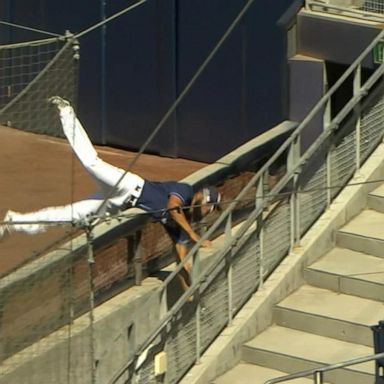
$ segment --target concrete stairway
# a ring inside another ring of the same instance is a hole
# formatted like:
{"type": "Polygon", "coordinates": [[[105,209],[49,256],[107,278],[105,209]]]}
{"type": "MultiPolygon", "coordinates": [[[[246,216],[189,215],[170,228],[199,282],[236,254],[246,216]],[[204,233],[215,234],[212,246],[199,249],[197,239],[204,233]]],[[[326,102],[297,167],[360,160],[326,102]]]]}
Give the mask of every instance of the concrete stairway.
{"type": "MultiPolygon", "coordinates": [[[[336,247],[304,271],[305,284],[278,304],[275,308],[274,324],[242,347],[242,363],[213,382],[217,384],[260,384],[271,378],[283,375],[373,354],[373,338],[370,326],[384,319],[384,186],[380,186],[368,196],[368,208],[339,230],[337,234],[336,247]]],[[[325,373],[325,382],[339,384],[372,384],[374,380],[374,361],[325,373]]],[[[312,383],[312,379],[301,379],[305,381],[290,381],[294,383],[312,383]]]]}

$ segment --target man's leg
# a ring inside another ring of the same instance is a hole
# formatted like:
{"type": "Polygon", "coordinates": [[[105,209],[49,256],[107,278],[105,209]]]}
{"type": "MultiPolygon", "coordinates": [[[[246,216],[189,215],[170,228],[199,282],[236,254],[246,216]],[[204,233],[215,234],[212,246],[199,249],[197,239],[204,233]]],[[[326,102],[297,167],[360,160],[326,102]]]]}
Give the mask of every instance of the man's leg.
{"type": "Polygon", "coordinates": [[[69,224],[75,223],[84,219],[96,212],[102,202],[98,199],[90,199],[63,206],[45,208],[34,212],[26,213],[21,213],[10,211],[8,211],[4,219],[4,224],[0,226],[0,234],[3,235],[7,233],[18,232],[22,232],[30,234],[34,234],[46,231],[48,226],[68,223],[69,224]]]}
{"type": "MultiPolygon", "coordinates": [[[[190,272],[191,270],[191,265],[190,263],[186,263],[178,275],[182,289],[185,291],[188,289],[191,284],[190,272]]],[[[176,251],[178,259],[178,263],[180,263],[185,257],[187,255],[188,249],[186,245],[182,243],[176,243],[175,246],[176,251]]]]}
{"type": "Polygon", "coordinates": [[[142,186],[144,182],[142,178],[130,172],[126,173],[124,170],[107,163],[100,159],[80,121],[77,118],[72,106],[66,101],[56,96],[50,99],[52,103],[56,105],[59,110],[60,118],[64,133],[68,140],[73,150],[85,168],[101,187],[104,194],[112,198],[116,198],[116,204],[122,203],[127,197],[127,195],[131,194],[133,189],[140,185],[142,186]],[[108,195],[113,191],[112,196],[108,195]]]}

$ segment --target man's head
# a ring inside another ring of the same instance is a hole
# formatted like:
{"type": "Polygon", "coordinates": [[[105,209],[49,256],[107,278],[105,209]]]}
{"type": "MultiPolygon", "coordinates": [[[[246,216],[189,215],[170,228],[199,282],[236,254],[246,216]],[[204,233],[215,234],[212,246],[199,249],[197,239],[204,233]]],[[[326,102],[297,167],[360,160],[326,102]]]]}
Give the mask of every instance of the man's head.
{"type": "Polygon", "coordinates": [[[206,214],[210,213],[214,211],[214,209],[218,207],[221,200],[221,195],[216,189],[212,187],[207,187],[209,188],[203,188],[202,193],[203,195],[202,206],[205,206],[207,210],[206,214]]]}
{"type": "Polygon", "coordinates": [[[192,207],[194,212],[194,217],[197,221],[200,218],[204,217],[215,210],[215,209],[219,208],[219,204],[221,200],[221,194],[213,187],[206,187],[199,191],[200,192],[195,193],[194,198],[192,203],[192,207]]]}

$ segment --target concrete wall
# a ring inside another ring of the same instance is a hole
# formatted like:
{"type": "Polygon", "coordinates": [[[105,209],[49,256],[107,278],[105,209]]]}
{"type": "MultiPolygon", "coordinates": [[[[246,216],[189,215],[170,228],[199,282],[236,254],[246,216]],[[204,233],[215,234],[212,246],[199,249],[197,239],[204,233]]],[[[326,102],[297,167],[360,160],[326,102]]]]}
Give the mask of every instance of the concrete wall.
{"type": "MultiPolygon", "coordinates": [[[[331,15],[301,11],[298,15],[297,21],[298,31],[298,53],[304,55],[330,62],[347,65],[351,64],[363,51],[374,38],[382,29],[382,24],[376,23],[366,22],[356,19],[344,17],[344,18],[331,15]]],[[[366,68],[373,68],[373,57],[369,57],[364,63],[366,68]]]]}
{"type": "MultiPolygon", "coordinates": [[[[291,120],[300,122],[304,119],[325,93],[326,75],[325,65],[324,61],[301,55],[296,55],[288,60],[289,68],[289,115],[291,120]]],[[[314,117],[305,131],[301,140],[301,149],[303,153],[306,150],[316,137],[320,135],[323,130],[323,115],[324,111],[322,110],[314,117]]]]}
{"type": "Polygon", "coordinates": [[[0,370],[0,383],[5,384],[17,383],[30,384],[72,383],[77,384],[108,383],[114,372],[118,371],[157,323],[160,309],[160,301],[156,291],[161,282],[156,279],[147,279],[142,286],[133,288],[110,300],[105,304],[94,311],[92,324],[88,313],[77,319],[71,324],[51,334],[25,350],[2,363],[0,370]],[[92,361],[92,350],[94,351],[95,366],[92,361]]]}

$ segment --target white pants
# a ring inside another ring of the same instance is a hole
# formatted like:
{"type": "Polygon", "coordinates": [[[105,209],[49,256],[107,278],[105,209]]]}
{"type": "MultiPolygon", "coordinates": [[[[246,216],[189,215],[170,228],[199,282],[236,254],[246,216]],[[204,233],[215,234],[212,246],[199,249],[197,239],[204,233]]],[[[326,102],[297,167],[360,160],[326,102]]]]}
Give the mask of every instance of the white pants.
{"type": "Polygon", "coordinates": [[[31,234],[45,231],[48,222],[56,223],[61,222],[76,222],[95,214],[116,213],[123,204],[131,197],[138,197],[144,184],[144,180],[140,177],[134,174],[113,166],[100,159],[80,122],[77,118],[71,106],[59,107],[60,113],[60,118],[64,133],[77,157],[88,172],[95,180],[99,186],[100,190],[100,197],[79,201],[68,205],[56,207],[50,207],[34,212],[22,214],[11,212],[11,220],[14,222],[22,222],[10,225],[10,231],[26,232],[31,234]]]}

